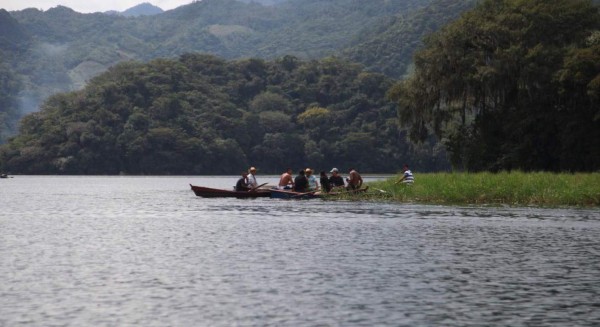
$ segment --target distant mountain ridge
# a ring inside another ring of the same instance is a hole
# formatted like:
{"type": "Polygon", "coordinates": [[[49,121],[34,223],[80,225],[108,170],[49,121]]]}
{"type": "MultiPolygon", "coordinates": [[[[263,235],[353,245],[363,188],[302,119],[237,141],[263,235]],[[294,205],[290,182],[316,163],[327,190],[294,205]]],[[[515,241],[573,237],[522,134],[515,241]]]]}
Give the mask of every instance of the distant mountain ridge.
{"type": "Polygon", "coordinates": [[[159,7],[155,6],[150,3],[146,2],[144,2],[128,9],[120,13],[122,15],[127,17],[150,16],[162,13],[165,12],[159,7]]]}
{"type": "Polygon", "coordinates": [[[270,5],[274,5],[282,3],[289,1],[290,0],[239,0],[239,1],[247,3],[253,3],[251,2],[258,3],[268,6],[270,5]]]}

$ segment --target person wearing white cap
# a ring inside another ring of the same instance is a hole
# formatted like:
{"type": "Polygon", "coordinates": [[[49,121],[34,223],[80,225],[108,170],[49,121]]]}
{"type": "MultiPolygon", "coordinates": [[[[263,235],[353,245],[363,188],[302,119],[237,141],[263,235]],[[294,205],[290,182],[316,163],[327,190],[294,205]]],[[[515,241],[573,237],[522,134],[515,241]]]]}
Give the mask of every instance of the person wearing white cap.
{"type": "Polygon", "coordinates": [[[250,167],[249,172],[249,173],[247,176],[247,186],[252,189],[252,188],[256,188],[258,185],[256,178],[256,171],[257,171],[255,167],[250,167]]]}
{"type": "Polygon", "coordinates": [[[329,180],[332,187],[345,187],[344,179],[343,179],[341,175],[339,175],[339,171],[337,168],[333,168],[330,172],[332,173],[332,176],[329,177],[329,180]]]}

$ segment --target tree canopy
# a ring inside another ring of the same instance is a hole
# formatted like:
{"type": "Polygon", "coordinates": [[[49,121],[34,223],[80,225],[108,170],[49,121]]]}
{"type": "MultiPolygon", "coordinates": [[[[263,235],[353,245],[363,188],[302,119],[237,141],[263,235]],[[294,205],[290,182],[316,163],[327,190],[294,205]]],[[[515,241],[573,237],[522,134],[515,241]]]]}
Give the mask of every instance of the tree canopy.
{"type": "Polygon", "coordinates": [[[399,104],[400,121],[411,128],[410,135],[413,140],[423,140],[432,132],[444,143],[455,168],[475,171],[484,170],[511,170],[590,171],[600,169],[600,17],[597,6],[588,1],[566,0],[487,0],[426,39],[424,48],[415,55],[415,72],[410,78],[395,85],[388,95],[399,104]]]}
{"type": "Polygon", "coordinates": [[[397,123],[395,105],[383,96],[394,81],[380,74],[365,72],[358,65],[333,57],[317,61],[304,61],[288,56],[272,61],[253,59],[229,61],[208,55],[186,54],[177,59],[157,59],[148,63],[130,62],[120,64],[92,80],[83,90],[54,95],[43,104],[41,110],[23,118],[19,134],[0,147],[0,169],[12,173],[38,174],[235,174],[251,165],[259,167],[263,173],[277,173],[288,167],[356,167],[365,172],[396,172],[404,161],[419,163],[422,170],[444,169],[444,153],[430,144],[416,148],[409,143],[397,123]]]}

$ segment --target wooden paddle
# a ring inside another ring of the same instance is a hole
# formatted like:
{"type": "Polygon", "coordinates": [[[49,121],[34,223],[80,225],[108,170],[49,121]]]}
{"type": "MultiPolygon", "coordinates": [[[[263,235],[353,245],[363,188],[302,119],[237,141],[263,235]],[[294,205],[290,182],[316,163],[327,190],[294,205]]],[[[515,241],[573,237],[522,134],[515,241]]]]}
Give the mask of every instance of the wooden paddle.
{"type": "Polygon", "coordinates": [[[264,183],[262,184],[250,189],[249,191],[248,189],[248,192],[252,192],[261,187],[269,183],[264,183]]]}

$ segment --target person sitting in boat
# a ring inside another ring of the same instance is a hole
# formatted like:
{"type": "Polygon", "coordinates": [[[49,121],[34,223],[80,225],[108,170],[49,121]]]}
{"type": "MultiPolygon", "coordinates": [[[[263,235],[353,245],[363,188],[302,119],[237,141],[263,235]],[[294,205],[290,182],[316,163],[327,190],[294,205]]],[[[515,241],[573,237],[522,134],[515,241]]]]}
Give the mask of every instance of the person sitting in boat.
{"type": "Polygon", "coordinates": [[[300,170],[298,174],[299,175],[295,177],[294,182],[294,186],[293,191],[302,193],[307,191],[308,185],[308,180],[305,175],[305,171],[304,170],[300,170]]]}
{"type": "Polygon", "coordinates": [[[307,191],[318,191],[319,189],[319,185],[316,178],[313,174],[313,170],[310,168],[306,168],[305,173],[306,177],[308,181],[308,187],[307,191]]]}
{"type": "Polygon", "coordinates": [[[329,180],[331,187],[345,187],[345,183],[343,177],[339,174],[339,170],[336,168],[334,168],[330,171],[332,175],[329,178],[329,180]]]}
{"type": "Polygon", "coordinates": [[[329,193],[331,190],[331,184],[326,172],[321,170],[320,175],[321,191],[327,193],[329,193]]]}
{"type": "Polygon", "coordinates": [[[292,170],[291,168],[287,168],[286,172],[285,172],[281,175],[280,180],[278,186],[279,189],[285,189],[290,190],[288,189],[293,189],[294,183],[293,177],[292,174],[292,170]]]}
{"type": "Polygon", "coordinates": [[[237,182],[235,188],[235,190],[240,192],[247,191],[248,191],[252,188],[248,187],[247,176],[248,178],[248,173],[244,171],[241,175],[242,176],[237,182]]]}
{"type": "Polygon", "coordinates": [[[361,185],[362,187],[363,180],[361,176],[354,168],[350,168],[349,171],[349,177],[345,180],[348,182],[347,189],[350,190],[355,190],[360,189],[361,185]]]}
{"type": "Polygon", "coordinates": [[[412,173],[409,169],[409,167],[406,163],[403,167],[403,176],[394,184],[404,183],[402,184],[411,185],[414,183],[414,177],[412,173]]]}
{"type": "Polygon", "coordinates": [[[256,175],[257,169],[254,167],[250,167],[249,172],[249,173],[247,176],[247,186],[250,188],[254,188],[258,187],[258,184],[256,179],[256,175]]]}

